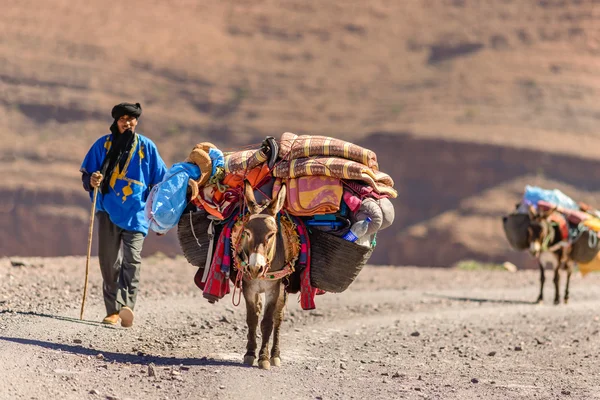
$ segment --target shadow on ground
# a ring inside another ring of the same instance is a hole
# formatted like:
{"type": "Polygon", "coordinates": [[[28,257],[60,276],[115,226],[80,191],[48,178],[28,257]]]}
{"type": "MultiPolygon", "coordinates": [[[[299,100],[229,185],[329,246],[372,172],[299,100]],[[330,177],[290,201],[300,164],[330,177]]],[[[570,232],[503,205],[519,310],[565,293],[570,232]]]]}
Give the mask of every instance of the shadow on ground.
{"type": "Polygon", "coordinates": [[[488,303],[511,304],[529,304],[533,305],[538,304],[534,301],[515,300],[503,299],[494,299],[480,298],[470,297],[452,296],[440,295],[428,293],[424,293],[425,296],[433,297],[451,300],[458,301],[469,302],[488,303]]]}
{"type": "Polygon", "coordinates": [[[185,358],[156,356],[139,353],[137,355],[100,351],[102,350],[86,348],[80,345],[75,345],[61,344],[39,340],[0,336],[0,341],[11,342],[26,345],[31,345],[53,350],[59,350],[66,353],[95,357],[100,353],[103,355],[105,360],[110,362],[138,364],[147,364],[151,363],[162,366],[184,365],[205,366],[236,366],[245,367],[242,363],[238,363],[230,361],[211,359],[206,357],[198,358],[185,358]]]}

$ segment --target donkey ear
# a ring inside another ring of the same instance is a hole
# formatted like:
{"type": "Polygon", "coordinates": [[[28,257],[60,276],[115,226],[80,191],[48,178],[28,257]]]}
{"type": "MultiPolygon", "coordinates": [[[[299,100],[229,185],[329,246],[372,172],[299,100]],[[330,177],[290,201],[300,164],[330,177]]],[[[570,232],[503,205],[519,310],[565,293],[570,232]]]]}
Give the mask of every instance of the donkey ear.
{"type": "Polygon", "coordinates": [[[276,200],[272,201],[269,205],[266,210],[267,214],[274,216],[278,215],[277,214],[282,208],[285,202],[286,198],[286,186],[282,185],[280,189],[276,200]]]}
{"type": "Polygon", "coordinates": [[[256,214],[260,213],[261,209],[261,208],[257,203],[254,195],[254,191],[252,187],[248,181],[246,181],[248,180],[244,181],[244,193],[248,208],[250,213],[252,214],[256,214]]]}

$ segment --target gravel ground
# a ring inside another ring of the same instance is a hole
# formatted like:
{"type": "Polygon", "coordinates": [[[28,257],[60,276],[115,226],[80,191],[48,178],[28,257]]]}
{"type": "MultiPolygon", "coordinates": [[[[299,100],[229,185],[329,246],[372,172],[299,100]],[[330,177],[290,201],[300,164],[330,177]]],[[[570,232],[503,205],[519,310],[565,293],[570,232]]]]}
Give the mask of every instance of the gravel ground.
{"type": "Polygon", "coordinates": [[[317,296],[317,310],[302,311],[295,295],[290,297],[282,333],[282,366],[266,371],[241,365],[246,344],[245,306],[233,307],[230,296],[213,305],[204,300],[192,280],[195,270],[181,258],[145,258],[134,328],[104,327],[97,322],[104,316],[97,259],[92,260],[88,298],[83,322],[79,318],[85,267],[85,257],[0,259],[0,400],[9,399],[351,399],[549,399],[600,399],[600,308],[600,275],[576,276],[572,279],[570,304],[552,305],[553,287],[549,275],[545,305],[535,305],[539,279],[537,270],[516,272],[399,267],[366,267],[345,293],[317,296]]]}

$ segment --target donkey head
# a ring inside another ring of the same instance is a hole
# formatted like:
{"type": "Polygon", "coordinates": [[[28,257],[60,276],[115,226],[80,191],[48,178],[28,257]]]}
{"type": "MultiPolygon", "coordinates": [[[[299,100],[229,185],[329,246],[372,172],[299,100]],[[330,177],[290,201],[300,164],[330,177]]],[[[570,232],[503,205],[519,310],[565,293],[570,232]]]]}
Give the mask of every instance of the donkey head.
{"type": "Polygon", "coordinates": [[[551,224],[548,218],[556,211],[557,207],[547,210],[537,210],[533,207],[529,205],[529,212],[530,224],[528,230],[528,237],[530,245],[530,252],[538,257],[542,249],[542,244],[547,237],[553,233],[551,224]]]}
{"type": "Polygon", "coordinates": [[[257,204],[252,187],[248,182],[245,182],[245,196],[250,214],[248,219],[244,226],[238,256],[247,266],[247,272],[251,279],[255,279],[266,274],[276,254],[276,248],[278,227],[276,219],[276,216],[283,206],[286,196],[286,188],[282,185],[277,197],[265,207],[257,204]]]}

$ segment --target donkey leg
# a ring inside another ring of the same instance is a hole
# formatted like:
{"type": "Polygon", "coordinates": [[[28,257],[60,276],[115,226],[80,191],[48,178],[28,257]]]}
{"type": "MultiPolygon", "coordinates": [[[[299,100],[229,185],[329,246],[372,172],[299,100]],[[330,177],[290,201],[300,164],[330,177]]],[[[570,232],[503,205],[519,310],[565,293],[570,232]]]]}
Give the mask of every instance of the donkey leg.
{"type": "Polygon", "coordinates": [[[274,316],[279,297],[280,291],[279,287],[280,285],[278,281],[272,288],[265,293],[265,309],[263,318],[261,322],[261,327],[262,341],[259,353],[259,368],[264,369],[270,369],[270,359],[268,346],[273,329],[274,320],[274,316]]]}
{"type": "Polygon", "coordinates": [[[287,293],[285,289],[284,285],[280,284],[280,294],[278,298],[274,315],[273,342],[271,353],[271,357],[270,361],[273,366],[280,366],[281,362],[280,355],[280,348],[279,344],[280,334],[280,330],[281,324],[283,320],[284,312],[287,299],[287,293]]]}
{"type": "Polygon", "coordinates": [[[540,262],[538,262],[540,270],[540,292],[538,297],[536,303],[540,304],[543,303],[543,290],[545,279],[545,273],[543,264],[540,262]]]}
{"type": "Polygon", "coordinates": [[[567,268],[567,274],[565,292],[564,299],[564,303],[567,304],[569,299],[569,288],[570,280],[572,272],[573,267],[572,266],[569,262],[566,266],[567,268]]]}
{"type": "Polygon", "coordinates": [[[554,280],[553,278],[555,288],[555,292],[554,305],[558,305],[560,302],[559,284],[560,278],[559,272],[560,268],[560,264],[554,268],[554,280]]]}
{"type": "Polygon", "coordinates": [[[256,346],[257,348],[256,333],[260,312],[260,294],[257,293],[249,288],[252,285],[243,285],[243,292],[246,304],[246,308],[247,316],[246,320],[248,329],[247,344],[247,351],[244,357],[244,364],[249,366],[253,365],[256,358],[256,346]]]}

